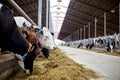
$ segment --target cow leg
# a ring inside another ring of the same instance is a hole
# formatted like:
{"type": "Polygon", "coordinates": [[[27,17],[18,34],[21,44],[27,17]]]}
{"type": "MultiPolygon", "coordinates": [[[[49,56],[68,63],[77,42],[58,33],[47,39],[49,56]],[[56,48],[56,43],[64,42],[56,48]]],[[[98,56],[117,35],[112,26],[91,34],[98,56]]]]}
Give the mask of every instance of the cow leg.
{"type": "Polygon", "coordinates": [[[114,46],[110,45],[110,52],[113,52],[113,47],[114,46]]]}

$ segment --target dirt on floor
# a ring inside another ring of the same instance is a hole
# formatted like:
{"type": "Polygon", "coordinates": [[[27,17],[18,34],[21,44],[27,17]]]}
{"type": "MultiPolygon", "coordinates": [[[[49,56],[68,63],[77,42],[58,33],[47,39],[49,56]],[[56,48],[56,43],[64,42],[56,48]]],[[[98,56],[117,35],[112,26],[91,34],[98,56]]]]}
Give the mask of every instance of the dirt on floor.
{"type": "Polygon", "coordinates": [[[91,51],[103,54],[111,55],[116,56],[120,56],[120,51],[116,50],[113,50],[113,52],[108,52],[107,50],[95,49],[96,48],[90,49],[82,48],[80,49],[91,51]]]}
{"type": "Polygon", "coordinates": [[[27,74],[25,73],[21,70],[20,72],[10,79],[11,80],[86,80],[95,79],[99,78],[98,74],[92,70],[90,69],[84,68],[84,66],[76,63],[72,60],[67,57],[58,47],[56,50],[52,51],[50,51],[50,57],[47,59],[43,57],[45,56],[39,55],[34,62],[34,70],[32,74],[27,74]]]}

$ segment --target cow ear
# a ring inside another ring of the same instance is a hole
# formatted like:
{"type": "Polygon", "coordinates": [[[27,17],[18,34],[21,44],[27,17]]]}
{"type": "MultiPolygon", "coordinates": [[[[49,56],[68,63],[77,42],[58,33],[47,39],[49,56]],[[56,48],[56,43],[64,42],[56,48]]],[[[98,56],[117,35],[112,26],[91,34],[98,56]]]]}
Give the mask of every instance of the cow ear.
{"type": "Polygon", "coordinates": [[[41,32],[39,33],[43,35],[43,31],[39,31],[41,32]]]}
{"type": "Polygon", "coordinates": [[[54,34],[55,33],[51,32],[52,36],[54,36],[54,34]]]}
{"type": "Polygon", "coordinates": [[[8,7],[4,5],[1,7],[1,9],[2,11],[8,13],[12,15],[12,13],[8,7]]]}
{"type": "Polygon", "coordinates": [[[43,35],[43,30],[40,30],[35,33],[38,35],[43,35]]]}

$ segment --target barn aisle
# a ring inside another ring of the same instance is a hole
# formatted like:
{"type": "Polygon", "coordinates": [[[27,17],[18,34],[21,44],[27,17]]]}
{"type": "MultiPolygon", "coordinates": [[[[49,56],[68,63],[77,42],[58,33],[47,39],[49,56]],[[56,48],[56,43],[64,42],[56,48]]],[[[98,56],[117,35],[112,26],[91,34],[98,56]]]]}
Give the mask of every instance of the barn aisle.
{"type": "Polygon", "coordinates": [[[65,52],[67,56],[74,60],[75,62],[85,65],[85,67],[91,68],[92,69],[98,73],[102,76],[99,80],[120,80],[120,57],[108,55],[102,54],[98,54],[94,52],[84,50],[73,48],[62,46],[58,46],[61,50],[65,52]]]}

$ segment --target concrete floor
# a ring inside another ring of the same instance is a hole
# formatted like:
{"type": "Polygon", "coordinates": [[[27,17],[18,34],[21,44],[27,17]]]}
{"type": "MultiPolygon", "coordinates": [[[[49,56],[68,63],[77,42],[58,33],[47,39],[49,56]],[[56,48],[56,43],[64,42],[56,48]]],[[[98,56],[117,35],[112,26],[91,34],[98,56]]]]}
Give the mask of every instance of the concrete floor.
{"type": "Polygon", "coordinates": [[[80,64],[86,65],[84,66],[93,70],[102,76],[100,79],[96,79],[99,80],[120,80],[120,57],[108,55],[103,54],[99,54],[95,52],[83,50],[75,48],[73,48],[62,46],[58,46],[61,50],[65,52],[67,56],[74,60],[76,62],[80,64]]]}

